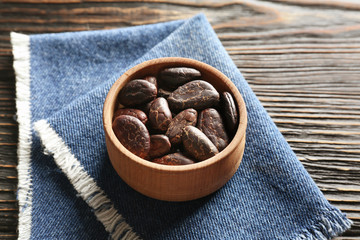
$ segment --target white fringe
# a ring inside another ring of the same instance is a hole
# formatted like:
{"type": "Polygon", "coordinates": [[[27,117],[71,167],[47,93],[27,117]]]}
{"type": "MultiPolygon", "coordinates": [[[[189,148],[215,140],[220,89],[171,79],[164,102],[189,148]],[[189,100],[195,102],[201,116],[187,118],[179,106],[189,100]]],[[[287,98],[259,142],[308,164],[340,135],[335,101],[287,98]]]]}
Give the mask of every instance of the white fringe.
{"type": "Polygon", "coordinates": [[[17,119],[19,126],[19,134],[17,154],[18,154],[18,164],[17,168],[18,174],[18,199],[19,209],[18,232],[18,239],[30,239],[31,230],[32,193],[32,178],[30,165],[31,157],[31,146],[32,142],[31,135],[31,122],[30,99],[30,39],[27,35],[11,32],[11,41],[13,49],[14,62],[13,66],[16,74],[16,97],[17,119]]]}
{"type": "Polygon", "coordinates": [[[79,194],[94,211],[97,218],[104,226],[107,232],[109,232],[113,239],[139,239],[136,233],[132,231],[132,228],[127,224],[122,216],[118,213],[110,199],[106,195],[105,193],[87,173],[80,163],[71,152],[71,151],[61,138],[44,119],[34,123],[34,128],[38,133],[45,148],[45,151],[53,155],[55,161],[59,168],[63,171],[79,194]]]}
{"type": "Polygon", "coordinates": [[[303,229],[302,232],[293,240],[324,240],[331,239],[335,237],[349,229],[353,223],[351,220],[347,219],[345,215],[339,210],[335,208],[329,209],[327,211],[326,215],[322,216],[320,221],[314,224],[307,229],[303,229]]]}

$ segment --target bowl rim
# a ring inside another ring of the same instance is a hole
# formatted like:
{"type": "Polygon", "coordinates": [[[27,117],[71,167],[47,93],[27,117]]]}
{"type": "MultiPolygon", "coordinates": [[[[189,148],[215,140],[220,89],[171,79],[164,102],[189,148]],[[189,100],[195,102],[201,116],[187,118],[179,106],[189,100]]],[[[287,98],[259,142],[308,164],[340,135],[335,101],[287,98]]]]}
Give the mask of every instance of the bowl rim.
{"type": "Polygon", "coordinates": [[[158,58],[145,61],[129,69],[119,77],[111,87],[104,102],[103,109],[103,127],[105,132],[108,136],[108,138],[116,148],[122,152],[125,156],[139,164],[156,171],[167,172],[175,174],[192,171],[199,169],[208,167],[219,161],[220,161],[230,154],[238,146],[245,136],[247,124],[247,113],[245,103],[239,91],[233,82],[225,75],[217,69],[203,62],[188,58],[178,57],[165,57],[163,58],[158,58]],[[137,156],[124,147],[116,137],[114,132],[112,129],[112,121],[111,112],[115,107],[116,99],[120,91],[120,87],[123,81],[127,81],[140,70],[151,66],[155,64],[163,64],[168,63],[169,65],[190,66],[199,70],[205,69],[217,78],[223,80],[231,92],[237,105],[238,111],[240,115],[238,128],[234,136],[228,146],[216,155],[203,161],[192,164],[184,165],[165,165],[151,162],[137,156]]]}

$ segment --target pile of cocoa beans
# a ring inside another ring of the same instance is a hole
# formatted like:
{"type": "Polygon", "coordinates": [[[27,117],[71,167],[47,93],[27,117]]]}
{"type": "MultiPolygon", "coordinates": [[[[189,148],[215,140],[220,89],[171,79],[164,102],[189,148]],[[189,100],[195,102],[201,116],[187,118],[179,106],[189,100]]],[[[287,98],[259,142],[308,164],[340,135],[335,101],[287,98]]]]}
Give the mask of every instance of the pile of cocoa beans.
{"type": "Polygon", "coordinates": [[[112,127],[116,136],[123,146],[136,155],[146,160],[161,164],[172,165],[181,165],[190,164],[205,160],[215,155],[224,149],[231,141],[238,127],[239,118],[236,104],[230,92],[218,92],[206,79],[202,79],[201,72],[194,68],[182,67],[174,67],[160,70],[156,76],[146,76],[141,79],[134,79],[128,82],[121,90],[118,96],[118,107],[114,114],[112,127]]]}

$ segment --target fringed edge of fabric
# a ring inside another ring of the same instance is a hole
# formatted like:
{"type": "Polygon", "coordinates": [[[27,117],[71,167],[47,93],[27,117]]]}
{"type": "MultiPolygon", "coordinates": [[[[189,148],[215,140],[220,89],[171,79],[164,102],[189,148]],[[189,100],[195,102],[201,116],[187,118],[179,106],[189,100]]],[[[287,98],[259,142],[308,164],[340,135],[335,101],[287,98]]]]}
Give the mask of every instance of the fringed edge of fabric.
{"type": "Polygon", "coordinates": [[[12,48],[14,59],[13,67],[16,75],[16,98],[17,120],[19,126],[18,147],[17,151],[18,159],[18,164],[17,168],[18,174],[18,188],[17,195],[19,207],[18,228],[18,239],[29,239],[31,234],[31,225],[32,217],[31,219],[32,205],[32,185],[31,162],[31,147],[32,143],[31,130],[31,113],[30,106],[31,108],[30,100],[31,96],[30,87],[30,37],[26,35],[12,32],[11,37],[12,48]]]}
{"type": "Polygon", "coordinates": [[[56,164],[65,174],[75,189],[87,204],[92,208],[95,215],[100,222],[104,225],[105,229],[110,235],[112,239],[140,239],[139,237],[126,222],[122,215],[118,213],[110,199],[106,195],[104,191],[98,186],[93,178],[88,174],[79,161],[71,152],[69,148],[62,139],[55,131],[46,120],[39,120],[34,124],[34,128],[41,140],[44,147],[45,154],[52,155],[56,164]]]}
{"type": "Polygon", "coordinates": [[[353,223],[351,220],[346,217],[344,213],[339,210],[335,208],[329,208],[327,212],[321,217],[321,220],[311,226],[307,229],[304,230],[294,239],[299,240],[326,240],[335,237],[349,229],[353,223]]]}

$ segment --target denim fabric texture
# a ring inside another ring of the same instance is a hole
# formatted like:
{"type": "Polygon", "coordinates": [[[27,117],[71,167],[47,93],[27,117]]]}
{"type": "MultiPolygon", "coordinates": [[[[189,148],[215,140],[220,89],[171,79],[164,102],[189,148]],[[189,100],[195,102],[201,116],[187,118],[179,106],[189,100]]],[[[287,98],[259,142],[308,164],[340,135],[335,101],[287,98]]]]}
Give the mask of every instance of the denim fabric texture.
{"type": "MultiPolygon", "coordinates": [[[[117,211],[139,236],[145,239],[328,239],[348,229],[351,223],[338,209],[328,203],[256,97],[227,53],[204,15],[200,14],[186,20],[112,30],[30,35],[31,123],[45,119],[61,138],[85,170],[110,199],[117,211]],[[128,69],[144,61],[161,57],[185,57],[199,60],[217,68],[231,79],[240,91],[246,103],[248,115],[248,123],[244,156],[239,168],[231,180],[223,188],[208,196],[194,201],[174,203],[156,200],[146,197],[135,191],[122,181],[112,167],[107,154],[102,123],[102,108],[107,93],[114,82],[128,69]]],[[[69,180],[55,163],[51,152],[44,151],[44,142],[33,129],[31,157],[32,190],[31,239],[109,239],[109,234],[95,216],[94,211],[79,195],[69,180]]]]}

